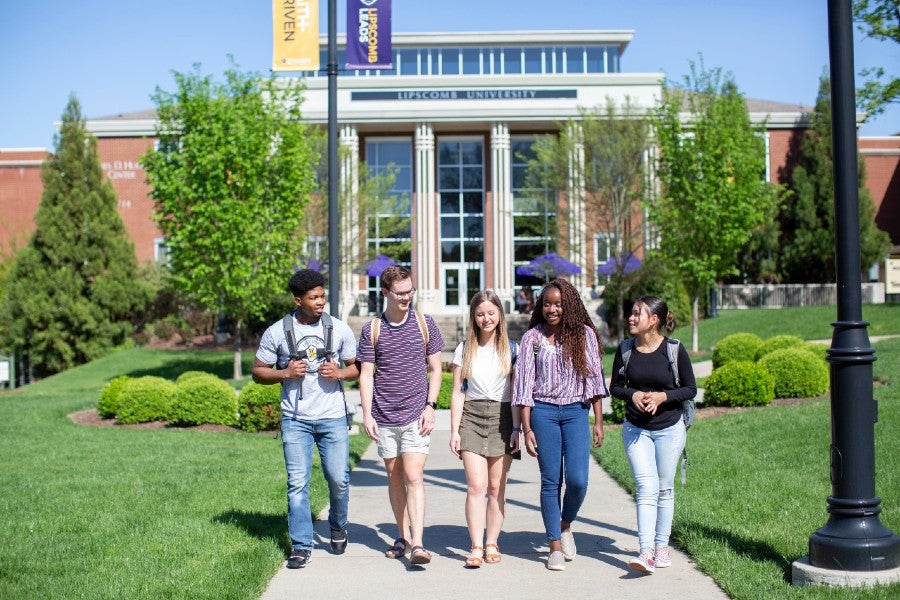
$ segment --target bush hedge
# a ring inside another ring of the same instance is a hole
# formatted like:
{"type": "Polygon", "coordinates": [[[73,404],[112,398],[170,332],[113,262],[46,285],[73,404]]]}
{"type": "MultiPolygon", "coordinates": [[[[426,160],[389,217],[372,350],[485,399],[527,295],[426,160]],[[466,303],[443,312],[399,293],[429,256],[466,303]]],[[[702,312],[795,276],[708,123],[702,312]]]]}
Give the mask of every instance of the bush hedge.
{"type": "Polygon", "coordinates": [[[251,382],[243,387],[237,400],[239,417],[238,426],[242,429],[249,432],[278,430],[280,426],[282,413],[280,409],[281,395],[281,385],[264,385],[251,382]]]}
{"type": "Polygon", "coordinates": [[[801,347],[776,350],[762,357],[758,364],[767,370],[775,378],[775,398],[803,398],[820,396],[828,390],[829,384],[829,370],[826,362],[805,348],[801,347]]]}
{"type": "Polygon", "coordinates": [[[192,376],[178,383],[170,405],[169,424],[181,426],[191,426],[206,424],[237,425],[238,420],[238,403],[235,391],[228,383],[211,374],[192,376]]]}
{"type": "Polygon", "coordinates": [[[98,401],[97,409],[99,417],[106,418],[111,418],[115,417],[118,411],[120,394],[123,387],[130,377],[126,375],[122,375],[114,378],[107,382],[102,389],[98,401]]]}
{"type": "Polygon", "coordinates": [[[190,370],[184,372],[179,375],[175,381],[176,384],[180,384],[191,379],[201,377],[210,377],[208,376],[217,377],[213,374],[208,372],[196,370],[190,370]]]}
{"type": "Polygon", "coordinates": [[[626,401],[618,398],[613,397],[611,400],[611,413],[604,416],[604,420],[613,423],[622,423],[625,421],[626,407],[626,401]]]}
{"type": "Polygon", "coordinates": [[[437,403],[438,409],[449,409],[451,401],[453,382],[452,377],[452,373],[442,372],[442,382],[440,391],[438,396],[437,403]]]}
{"type": "Polygon", "coordinates": [[[776,379],[772,374],[759,364],[745,360],[730,361],[712,372],[706,380],[704,398],[704,404],[715,406],[753,406],[769,404],[775,396],[776,379]]]}
{"type": "Polygon", "coordinates": [[[763,357],[774,351],[789,348],[806,348],[807,342],[798,336],[790,335],[777,335],[765,340],[757,349],[755,355],[755,360],[758,361],[763,357]]]}
{"type": "Polygon", "coordinates": [[[733,361],[750,361],[754,360],[757,349],[762,345],[763,341],[758,335],[751,333],[746,333],[742,332],[728,335],[721,339],[714,347],[712,356],[713,370],[717,369],[733,361]]]}
{"type": "Polygon", "coordinates": [[[155,376],[145,376],[129,379],[124,385],[119,396],[119,404],[116,416],[119,423],[128,424],[167,420],[172,398],[176,390],[176,384],[164,378],[155,376]]]}

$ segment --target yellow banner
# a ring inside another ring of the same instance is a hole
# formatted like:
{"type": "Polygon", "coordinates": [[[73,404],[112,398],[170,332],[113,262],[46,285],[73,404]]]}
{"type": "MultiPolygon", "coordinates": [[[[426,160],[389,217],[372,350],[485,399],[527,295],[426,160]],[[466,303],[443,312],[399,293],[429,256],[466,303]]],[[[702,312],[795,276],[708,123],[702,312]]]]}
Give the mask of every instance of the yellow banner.
{"type": "Polygon", "coordinates": [[[320,68],[319,51],[319,21],[318,0],[273,0],[273,71],[316,71],[320,68]]]}

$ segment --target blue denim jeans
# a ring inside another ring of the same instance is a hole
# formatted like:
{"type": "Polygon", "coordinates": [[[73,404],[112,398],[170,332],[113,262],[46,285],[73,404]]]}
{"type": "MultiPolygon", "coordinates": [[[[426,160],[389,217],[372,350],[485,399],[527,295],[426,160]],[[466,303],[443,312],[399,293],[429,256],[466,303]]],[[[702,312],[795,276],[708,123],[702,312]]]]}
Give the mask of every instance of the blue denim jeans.
{"type": "Polygon", "coordinates": [[[309,497],[309,485],[313,462],[313,446],[318,446],[323,472],[329,488],[330,501],[329,522],[331,529],[346,529],[348,514],[349,486],[349,445],[347,424],[345,417],[308,421],[283,417],[281,429],[287,478],[288,524],[292,547],[296,549],[313,549],[313,516],[311,512],[309,497]]]}
{"type": "Polygon", "coordinates": [[[635,426],[626,421],[623,426],[622,438],[628,460],[637,485],[637,510],[638,536],[641,551],[648,550],[653,551],[654,547],[668,546],[674,513],[674,480],[679,457],[684,447],[686,432],[683,421],[679,419],[677,423],[665,429],[652,431],[635,426]]]}
{"type": "Polygon", "coordinates": [[[535,436],[538,454],[537,458],[541,477],[540,492],[541,512],[548,541],[559,541],[561,534],[560,521],[573,522],[586,496],[588,480],[591,441],[588,416],[589,406],[579,402],[560,406],[548,403],[535,402],[531,412],[530,424],[535,436]]]}

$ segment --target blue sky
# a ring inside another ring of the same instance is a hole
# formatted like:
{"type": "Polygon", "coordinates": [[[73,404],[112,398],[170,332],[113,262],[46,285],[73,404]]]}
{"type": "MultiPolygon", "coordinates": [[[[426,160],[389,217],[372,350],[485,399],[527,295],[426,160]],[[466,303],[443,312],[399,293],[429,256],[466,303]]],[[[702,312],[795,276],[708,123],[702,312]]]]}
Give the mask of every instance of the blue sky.
{"type": "MultiPolygon", "coordinates": [[[[71,92],[76,94],[87,118],[153,108],[150,96],[157,86],[174,90],[172,71],[186,71],[199,62],[207,74],[221,75],[230,53],[242,69],[267,73],[271,60],[271,3],[264,0],[146,0],[138,3],[107,0],[56,1],[4,0],[0,4],[0,148],[51,147],[55,128],[71,92]]],[[[622,57],[623,72],[663,72],[677,81],[689,70],[688,62],[702,53],[706,67],[720,67],[733,73],[741,91],[748,97],[811,105],[815,102],[819,77],[828,64],[827,16],[825,0],[791,0],[740,2],[721,0],[555,0],[547,1],[527,0],[393,0],[393,31],[398,32],[490,31],[542,29],[634,29],[634,38],[622,57]]],[[[855,69],[879,64],[897,70],[900,66],[900,46],[863,40],[856,34],[855,69]]],[[[863,135],[887,135],[900,132],[900,108],[896,108],[862,127],[863,135]]],[[[337,0],[338,31],[345,31],[345,0],[337,0]]],[[[326,32],[326,0],[321,0],[321,31],[326,32]]]]}

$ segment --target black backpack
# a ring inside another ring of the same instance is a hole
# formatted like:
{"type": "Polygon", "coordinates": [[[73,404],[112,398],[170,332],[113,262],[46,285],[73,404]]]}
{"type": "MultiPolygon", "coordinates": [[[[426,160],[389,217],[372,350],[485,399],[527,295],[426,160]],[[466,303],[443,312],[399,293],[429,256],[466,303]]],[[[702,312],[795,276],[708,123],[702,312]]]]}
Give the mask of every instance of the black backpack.
{"type": "MultiPolygon", "coordinates": [[[[680,387],[680,380],[677,363],[678,351],[680,344],[678,340],[667,338],[666,352],[670,369],[672,373],[674,381],[676,387],[680,387]]],[[[682,401],[682,419],[687,431],[695,420],[695,397],[690,398],[682,401]]],[[[629,360],[634,347],[634,338],[626,338],[621,342],[620,347],[622,359],[622,365],[618,374],[624,377],[629,360]]],[[[688,457],[685,444],[682,455],[681,466],[681,479],[682,485],[686,485],[686,470],[688,463],[688,457]]]]}
{"type": "MultiPolygon", "coordinates": [[[[282,321],[284,330],[285,339],[288,346],[290,360],[300,360],[304,357],[298,352],[294,334],[293,321],[294,317],[292,313],[284,316],[282,321]]],[[[334,357],[333,344],[333,324],[331,316],[327,313],[323,312],[320,318],[323,326],[325,346],[324,351],[324,357],[326,361],[330,360],[334,357]]],[[[346,396],[344,395],[345,412],[348,428],[352,427],[353,417],[356,411],[355,406],[351,406],[346,400],[346,396]]],[[[302,382],[298,392],[300,398],[302,398],[302,382]]],[[[343,382],[339,381],[342,394],[344,393],[343,382]]]]}

